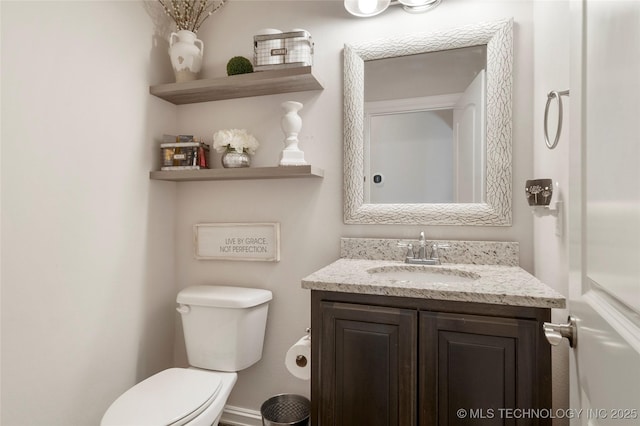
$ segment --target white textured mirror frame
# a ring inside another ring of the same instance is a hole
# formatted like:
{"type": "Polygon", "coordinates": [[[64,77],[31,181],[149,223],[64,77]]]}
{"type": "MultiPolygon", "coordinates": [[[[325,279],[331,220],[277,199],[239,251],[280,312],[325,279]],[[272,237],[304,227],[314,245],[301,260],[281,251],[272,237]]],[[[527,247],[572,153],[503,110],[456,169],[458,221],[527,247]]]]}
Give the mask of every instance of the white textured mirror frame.
{"type": "Polygon", "coordinates": [[[378,40],[351,45],[345,43],[344,52],[344,222],[348,224],[393,224],[511,226],[512,170],[512,74],[513,52],[513,20],[503,20],[472,25],[438,32],[378,40]],[[363,137],[364,103],[364,61],[466,47],[487,44],[487,59],[486,188],[485,203],[429,204],[364,204],[364,141],[363,137]]]}

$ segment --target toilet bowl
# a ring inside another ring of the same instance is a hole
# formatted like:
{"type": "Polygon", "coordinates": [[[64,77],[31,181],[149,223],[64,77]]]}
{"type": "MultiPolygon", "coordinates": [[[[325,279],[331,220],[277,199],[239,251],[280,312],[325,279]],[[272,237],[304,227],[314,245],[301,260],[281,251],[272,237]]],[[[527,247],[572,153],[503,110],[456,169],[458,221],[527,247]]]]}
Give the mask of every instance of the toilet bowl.
{"type": "Polygon", "coordinates": [[[182,317],[187,352],[191,368],[170,368],[154,375],[130,388],[112,403],[103,416],[100,426],[217,426],[225,404],[237,379],[237,372],[254,364],[261,358],[268,306],[272,296],[270,291],[237,287],[209,286],[187,287],[177,295],[178,309],[182,317]]]}

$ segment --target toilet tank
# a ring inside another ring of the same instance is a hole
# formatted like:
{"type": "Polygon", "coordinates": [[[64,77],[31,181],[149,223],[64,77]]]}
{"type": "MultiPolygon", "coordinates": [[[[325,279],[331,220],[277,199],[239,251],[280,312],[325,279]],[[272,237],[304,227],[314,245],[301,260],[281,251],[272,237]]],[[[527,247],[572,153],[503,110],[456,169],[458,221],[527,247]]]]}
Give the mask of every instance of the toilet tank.
{"type": "Polygon", "coordinates": [[[240,287],[218,286],[193,286],[183,289],[177,296],[178,310],[181,314],[188,360],[191,366],[211,370],[233,372],[247,368],[261,359],[268,311],[268,304],[273,295],[269,290],[240,287]]]}

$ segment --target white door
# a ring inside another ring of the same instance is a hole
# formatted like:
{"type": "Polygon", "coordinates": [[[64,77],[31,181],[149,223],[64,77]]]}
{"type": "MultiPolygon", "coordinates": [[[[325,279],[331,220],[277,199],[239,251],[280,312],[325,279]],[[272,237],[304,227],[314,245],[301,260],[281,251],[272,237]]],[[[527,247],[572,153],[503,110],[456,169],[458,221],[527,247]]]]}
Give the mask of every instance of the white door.
{"type": "Polygon", "coordinates": [[[571,354],[571,406],[578,414],[571,425],[640,425],[640,5],[638,1],[597,1],[572,2],[572,43],[571,98],[572,110],[581,109],[581,114],[571,114],[571,181],[569,215],[570,263],[569,310],[577,325],[577,343],[571,354]]]}
{"type": "Polygon", "coordinates": [[[485,71],[481,70],[464,92],[454,107],[453,120],[454,198],[455,202],[470,203],[480,203],[484,201],[484,188],[486,164],[485,155],[485,134],[486,122],[485,115],[486,95],[486,86],[485,71]]]}

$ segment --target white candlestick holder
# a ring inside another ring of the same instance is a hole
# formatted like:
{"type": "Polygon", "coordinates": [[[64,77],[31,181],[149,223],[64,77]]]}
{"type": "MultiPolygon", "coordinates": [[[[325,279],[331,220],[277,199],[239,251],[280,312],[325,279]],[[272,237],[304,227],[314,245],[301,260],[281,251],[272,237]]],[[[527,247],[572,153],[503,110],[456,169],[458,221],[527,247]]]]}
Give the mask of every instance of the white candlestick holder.
{"type": "Polygon", "coordinates": [[[281,155],[280,166],[296,166],[309,164],[304,159],[304,152],[299,147],[298,135],[302,126],[302,120],[298,113],[304,104],[293,101],[286,101],[281,104],[282,108],[284,109],[285,113],[281,121],[281,126],[285,136],[284,142],[285,146],[281,155]]]}

